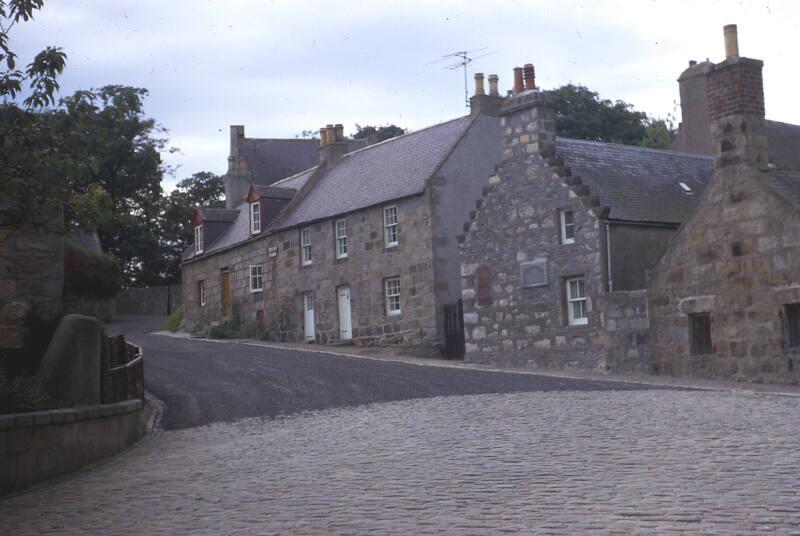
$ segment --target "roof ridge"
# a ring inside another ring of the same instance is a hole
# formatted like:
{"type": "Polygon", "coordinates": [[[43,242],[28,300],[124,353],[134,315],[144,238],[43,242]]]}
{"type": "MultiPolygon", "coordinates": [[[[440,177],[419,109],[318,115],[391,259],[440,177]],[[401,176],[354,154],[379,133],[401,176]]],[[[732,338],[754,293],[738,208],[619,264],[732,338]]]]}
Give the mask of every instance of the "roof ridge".
{"type": "Polygon", "coordinates": [[[557,135],[556,140],[557,141],[561,140],[571,142],[575,142],[583,144],[593,144],[607,146],[611,146],[660,154],[672,154],[700,159],[703,160],[711,160],[715,157],[712,155],[671,150],[672,149],[660,149],[641,146],[594,140],[588,140],[558,136],[557,135]]]}
{"type": "Polygon", "coordinates": [[[345,154],[343,158],[350,155],[371,149],[404,138],[427,131],[427,130],[470,117],[469,115],[464,115],[458,117],[430,125],[417,130],[411,131],[405,133],[367,146],[345,154]]]}

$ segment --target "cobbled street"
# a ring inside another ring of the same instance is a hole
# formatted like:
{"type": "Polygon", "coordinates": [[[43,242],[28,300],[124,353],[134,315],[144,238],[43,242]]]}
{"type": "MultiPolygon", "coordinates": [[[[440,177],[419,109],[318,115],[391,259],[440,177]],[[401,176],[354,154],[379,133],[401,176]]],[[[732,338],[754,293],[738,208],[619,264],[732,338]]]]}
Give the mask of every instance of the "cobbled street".
{"type": "MultiPolygon", "coordinates": [[[[0,501],[0,532],[5,535],[50,534],[413,534],[436,533],[477,534],[512,532],[527,534],[800,534],[800,398],[747,392],[629,389],[607,382],[562,383],[559,390],[533,375],[499,374],[528,380],[510,380],[515,391],[458,395],[412,398],[354,406],[334,407],[282,417],[273,415],[162,431],[104,463],[0,501]],[[532,381],[525,390],[513,382],[532,381]]],[[[405,365],[420,374],[454,373],[453,369],[405,365]]],[[[232,361],[238,345],[226,345],[223,356],[232,361]]],[[[330,357],[314,356],[328,367],[337,362],[330,357]]],[[[177,341],[195,348],[212,343],[177,341]]],[[[275,362],[264,349],[260,349],[262,361],[275,362]]],[[[380,361],[354,360],[379,367],[380,361]]],[[[146,353],[155,362],[158,352],[146,353]]]]}

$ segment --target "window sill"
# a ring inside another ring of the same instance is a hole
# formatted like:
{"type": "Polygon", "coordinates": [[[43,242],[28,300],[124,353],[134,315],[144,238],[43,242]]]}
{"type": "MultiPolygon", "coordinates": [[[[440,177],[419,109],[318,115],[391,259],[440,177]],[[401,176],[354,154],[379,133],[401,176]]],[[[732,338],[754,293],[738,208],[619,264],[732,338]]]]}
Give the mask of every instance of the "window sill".
{"type": "Polygon", "coordinates": [[[250,293],[253,294],[258,294],[263,292],[263,288],[259,289],[250,289],[250,293]]]}

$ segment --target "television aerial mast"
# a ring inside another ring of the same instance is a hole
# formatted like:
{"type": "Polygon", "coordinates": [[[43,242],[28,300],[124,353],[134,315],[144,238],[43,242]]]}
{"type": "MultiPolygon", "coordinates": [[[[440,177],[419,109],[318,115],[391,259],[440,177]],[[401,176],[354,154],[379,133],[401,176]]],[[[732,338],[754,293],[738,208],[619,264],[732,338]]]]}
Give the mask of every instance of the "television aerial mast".
{"type": "Polygon", "coordinates": [[[479,49],[459,51],[444,55],[438,59],[428,63],[429,65],[445,61],[452,62],[442,68],[452,70],[463,69],[464,81],[465,106],[469,108],[468,84],[467,73],[467,66],[480,58],[496,53],[497,50],[480,54],[476,56],[471,55],[488,49],[484,47],[479,49]]]}

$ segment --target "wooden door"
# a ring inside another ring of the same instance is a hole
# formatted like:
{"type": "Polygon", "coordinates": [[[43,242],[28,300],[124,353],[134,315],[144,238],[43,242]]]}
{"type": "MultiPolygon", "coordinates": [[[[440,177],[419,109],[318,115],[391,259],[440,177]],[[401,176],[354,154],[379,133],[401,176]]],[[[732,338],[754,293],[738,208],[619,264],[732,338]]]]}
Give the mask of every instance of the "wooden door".
{"type": "Polygon", "coordinates": [[[221,294],[222,302],[222,309],[223,317],[227,317],[231,315],[232,309],[231,303],[230,282],[230,271],[226,269],[221,272],[222,284],[221,283],[222,290],[221,294]]]}
{"type": "Polygon", "coordinates": [[[338,292],[339,319],[340,325],[340,339],[343,340],[352,340],[351,308],[350,297],[350,287],[341,287],[338,292]]]}

